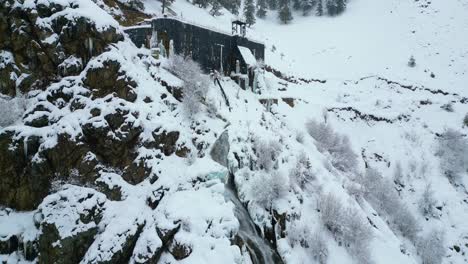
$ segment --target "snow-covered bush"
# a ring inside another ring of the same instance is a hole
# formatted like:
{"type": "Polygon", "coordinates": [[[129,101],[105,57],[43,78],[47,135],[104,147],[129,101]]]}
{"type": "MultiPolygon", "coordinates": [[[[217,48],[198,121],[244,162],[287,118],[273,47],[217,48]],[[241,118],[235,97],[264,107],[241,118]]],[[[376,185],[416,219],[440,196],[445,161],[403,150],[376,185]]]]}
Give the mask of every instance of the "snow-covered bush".
{"type": "Polygon", "coordinates": [[[428,184],[425,189],[421,198],[419,202],[419,208],[424,217],[437,217],[436,205],[437,203],[436,199],[434,197],[434,193],[432,188],[430,184],[428,184]]]}
{"type": "Polygon", "coordinates": [[[412,68],[416,66],[416,62],[414,56],[411,56],[408,62],[408,66],[412,68]]]}
{"type": "Polygon", "coordinates": [[[446,250],[444,245],[445,241],[445,236],[443,231],[437,230],[432,230],[425,236],[419,239],[417,245],[417,249],[420,256],[422,260],[422,264],[438,264],[442,263],[442,260],[445,255],[446,250]]]}
{"type": "Polygon", "coordinates": [[[453,103],[449,102],[450,103],[447,103],[441,106],[442,109],[448,112],[454,112],[453,103]]]}
{"type": "Polygon", "coordinates": [[[271,171],[275,167],[278,157],[282,150],[282,147],[279,142],[272,140],[269,141],[263,140],[256,136],[253,141],[253,146],[255,150],[257,161],[257,166],[259,169],[263,169],[267,171],[271,171]]]}
{"type": "Polygon", "coordinates": [[[308,225],[304,223],[299,223],[295,222],[297,223],[291,225],[288,232],[288,238],[290,242],[292,247],[300,246],[306,249],[314,260],[319,264],[323,264],[327,263],[328,255],[328,249],[325,237],[324,236],[324,231],[322,227],[318,227],[315,231],[312,231],[308,225]]]}
{"type": "Polygon", "coordinates": [[[415,240],[420,228],[415,218],[406,206],[403,204],[394,188],[392,181],[384,178],[382,176],[376,169],[369,168],[363,176],[358,177],[358,182],[364,187],[363,196],[380,214],[386,215],[391,221],[393,226],[403,235],[415,242],[415,240]]]}
{"type": "Polygon", "coordinates": [[[262,172],[258,173],[252,180],[250,194],[254,201],[265,208],[271,208],[274,201],[284,196],[288,190],[289,184],[288,179],[283,174],[278,171],[274,171],[270,173],[262,172]]]}
{"type": "Polygon", "coordinates": [[[327,263],[328,255],[328,249],[326,241],[321,231],[316,231],[311,235],[309,243],[310,245],[310,252],[315,261],[320,264],[325,264],[327,263]]]}
{"type": "MultiPolygon", "coordinates": [[[[299,143],[303,144],[304,142],[304,138],[305,136],[303,132],[300,131],[296,133],[296,141],[299,143]]],[[[468,115],[467,116],[468,118],[468,115]]]]}
{"type": "Polygon", "coordinates": [[[369,248],[369,244],[372,237],[372,232],[366,220],[360,215],[358,210],[351,207],[347,208],[344,208],[338,199],[332,194],[328,194],[321,197],[320,202],[321,219],[326,228],[330,231],[333,236],[338,243],[343,243],[346,247],[349,253],[361,263],[371,263],[371,258],[369,248]]]}
{"type": "Polygon", "coordinates": [[[468,127],[468,113],[467,113],[464,118],[463,121],[463,127],[468,127]]]}
{"type": "Polygon", "coordinates": [[[339,134],[334,131],[330,124],[324,123],[320,123],[314,120],[309,120],[306,124],[306,128],[308,133],[316,140],[318,147],[321,152],[327,152],[331,155],[332,161],[332,165],[337,169],[341,171],[354,171],[357,166],[357,156],[352,149],[350,141],[348,137],[344,135],[339,134]]]}
{"type": "Polygon", "coordinates": [[[404,184],[404,175],[402,167],[400,162],[398,161],[397,161],[394,169],[393,178],[394,182],[399,185],[403,186],[404,184]]]}
{"type": "Polygon", "coordinates": [[[307,155],[306,153],[302,152],[297,156],[297,160],[295,164],[291,169],[290,174],[290,179],[292,179],[300,188],[304,188],[306,183],[311,181],[315,179],[315,175],[312,171],[312,166],[310,160],[307,155]]]}
{"type": "Polygon", "coordinates": [[[436,155],[440,157],[440,166],[442,171],[448,178],[452,183],[457,184],[459,180],[462,176],[468,172],[468,140],[459,132],[453,129],[449,128],[442,134],[438,140],[438,149],[436,155]]]}
{"type": "Polygon", "coordinates": [[[369,244],[372,238],[372,232],[367,222],[359,213],[356,209],[352,208],[348,208],[345,213],[343,220],[343,241],[346,245],[351,255],[361,264],[370,263],[371,258],[369,248],[369,244]]]}
{"type": "Polygon", "coordinates": [[[336,196],[330,193],[321,196],[319,201],[320,215],[322,221],[325,226],[332,234],[337,240],[340,240],[343,233],[342,226],[342,221],[344,214],[344,209],[342,205],[336,196]]]}
{"type": "Polygon", "coordinates": [[[7,99],[0,97],[0,128],[2,127],[6,127],[13,124],[13,123],[21,118],[26,108],[27,104],[26,99],[23,97],[16,97],[9,99],[7,99]]]}
{"type": "Polygon", "coordinates": [[[409,209],[399,200],[395,207],[394,213],[391,216],[393,224],[400,232],[404,236],[411,240],[411,241],[415,242],[419,231],[420,231],[420,227],[416,219],[409,209]]]}
{"type": "Polygon", "coordinates": [[[183,107],[187,116],[191,117],[201,111],[203,103],[205,102],[209,87],[209,80],[207,76],[203,75],[200,65],[189,58],[185,58],[179,55],[175,55],[170,57],[165,65],[168,71],[169,71],[184,81],[183,94],[183,107]]]}

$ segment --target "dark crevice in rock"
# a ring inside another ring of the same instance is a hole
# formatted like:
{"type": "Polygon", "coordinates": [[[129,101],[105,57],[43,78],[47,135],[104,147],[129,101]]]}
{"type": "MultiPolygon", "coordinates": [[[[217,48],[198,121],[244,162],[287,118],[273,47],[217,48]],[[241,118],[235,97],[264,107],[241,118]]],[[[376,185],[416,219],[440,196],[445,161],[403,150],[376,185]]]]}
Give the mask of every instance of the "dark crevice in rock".
{"type": "Polygon", "coordinates": [[[440,89],[435,90],[423,86],[411,85],[405,85],[399,82],[391,80],[388,79],[377,75],[372,75],[374,76],[370,76],[364,77],[353,83],[357,84],[361,81],[372,78],[374,78],[378,80],[386,82],[389,85],[396,85],[402,88],[407,89],[413,91],[420,90],[427,91],[433,94],[440,94],[446,96],[452,96],[457,97],[460,103],[464,104],[468,103],[468,99],[467,97],[463,97],[456,93],[452,93],[446,92],[440,89]]]}
{"type": "Polygon", "coordinates": [[[343,111],[350,112],[354,114],[354,117],[350,117],[349,119],[353,121],[358,119],[363,120],[368,122],[372,121],[377,122],[384,122],[392,124],[393,123],[399,121],[408,122],[410,118],[408,115],[402,114],[401,114],[397,117],[393,119],[390,119],[383,117],[376,116],[372,114],[366,114],[354,108],[349,106],[350,107],[336,107],[327,109],[328,112],[331,112],[335,113],[339,118],[339,113],[343,111]]]}

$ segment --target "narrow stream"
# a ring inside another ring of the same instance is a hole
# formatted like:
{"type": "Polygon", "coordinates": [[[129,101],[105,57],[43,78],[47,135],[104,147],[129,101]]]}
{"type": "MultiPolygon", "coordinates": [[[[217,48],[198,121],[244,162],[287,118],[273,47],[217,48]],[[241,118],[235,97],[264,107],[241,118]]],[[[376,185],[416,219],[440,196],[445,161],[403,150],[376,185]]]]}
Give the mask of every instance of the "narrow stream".
{"type": "Polygon", "coordinates": [[[283,263],[280,257],[272,247],[261,235],[257,230],[254,223],[245,207],[243,205],[238,198],[234,183],[233,176],[231,173],[225,186],[225,197],[234,203],[235,207],[235,215],[240,223],[238,235],[244,242],[246,247],[250,254],[253,264],[281,264],[283,263]]]}

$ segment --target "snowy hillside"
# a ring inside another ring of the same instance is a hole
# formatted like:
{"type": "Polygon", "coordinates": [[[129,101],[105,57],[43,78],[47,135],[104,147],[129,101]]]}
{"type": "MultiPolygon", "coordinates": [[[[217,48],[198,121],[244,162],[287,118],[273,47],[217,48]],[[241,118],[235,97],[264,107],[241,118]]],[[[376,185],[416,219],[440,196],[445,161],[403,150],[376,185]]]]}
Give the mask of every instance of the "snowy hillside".
{"type": "MultiPolygon", "coordinates": [[[[0,39],[0,198],[0,263],[186,263],[383,264],[404,263],[413,264],[468,263],[468,85],[468,1],[464,0],[351,0],[343,14],[335,17],[302,16],[295,12],[292,24],[280,25],[275,13],[270,11],[246,31],[249,37],[266,43],[265,68],[257,68],[256,84],[261,93],[244,90],[230,77],[220,77],[220,86],[194,63],[175,56],[154,58],[149,49],[136,47],[123,31],[123,24],[162,14],[160,1],[8,0],[0,4],[0,39]],[[407,65],[412,55],[415,59],[415,67],[407,65]]],[[[223,8],[219,16],[211,16],[209,8],[201,8],[184,0],[175,0],[169,9],[185,21],[230,33],[233,15],[223,8]]]]}

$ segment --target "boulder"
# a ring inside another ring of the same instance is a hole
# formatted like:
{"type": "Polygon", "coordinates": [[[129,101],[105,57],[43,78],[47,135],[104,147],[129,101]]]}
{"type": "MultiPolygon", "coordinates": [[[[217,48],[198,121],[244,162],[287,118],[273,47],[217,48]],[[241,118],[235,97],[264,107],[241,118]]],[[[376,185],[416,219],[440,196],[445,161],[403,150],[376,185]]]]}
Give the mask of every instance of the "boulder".
{"type": "Polygon", "coordinates": [[[109,94],[114,94],[118,97],[133,103],[137,98],[135,90],[137,83],[129,77],[124,75],[126,74],[121,71],[120,63],[117,61],[111,60],[107,60],[102,63],[103,67],[92,68],[87,71],[86,77],[83,83],[90,88],[94,97],[102,98],[109,94]]]}
{"type": "Polygon", "coordinates": [[[228,156],[230,148],[229,141],[229,135],[227,130],[226,129],[219,137],[215,142],[210,152],[210,155],[213,160],[226,167],[228,166],[228,156]]]}

